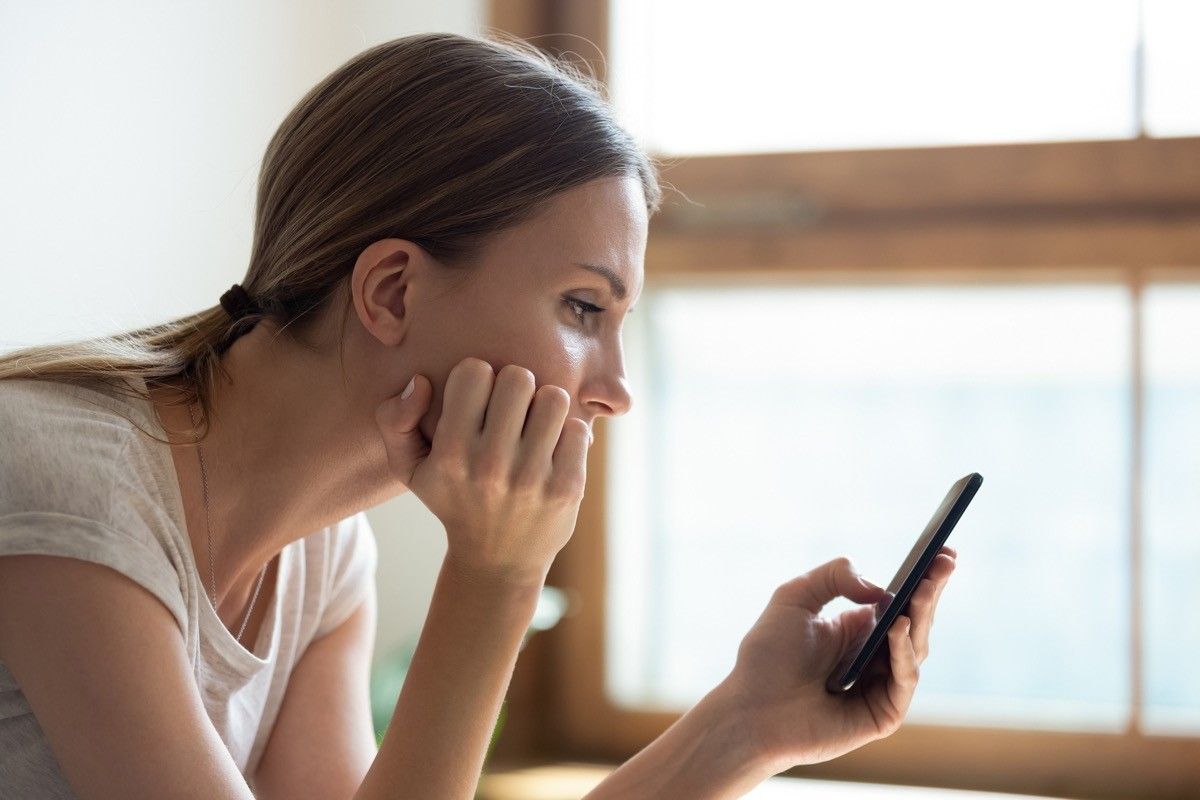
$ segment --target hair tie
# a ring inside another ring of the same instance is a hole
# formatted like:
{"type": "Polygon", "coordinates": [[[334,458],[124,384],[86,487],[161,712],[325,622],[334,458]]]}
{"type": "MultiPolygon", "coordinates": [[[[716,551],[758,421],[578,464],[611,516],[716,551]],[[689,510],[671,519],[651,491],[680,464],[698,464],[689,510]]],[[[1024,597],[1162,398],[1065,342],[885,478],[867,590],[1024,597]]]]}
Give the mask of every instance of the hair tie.
{"type": "Polygon", "coordinates": [[[240,284],[235,283],[232,287],[223,294],[220,299],[220,304],[235,321],[248,314],[257,312],[259,308],[246,291],[240,284]]]}

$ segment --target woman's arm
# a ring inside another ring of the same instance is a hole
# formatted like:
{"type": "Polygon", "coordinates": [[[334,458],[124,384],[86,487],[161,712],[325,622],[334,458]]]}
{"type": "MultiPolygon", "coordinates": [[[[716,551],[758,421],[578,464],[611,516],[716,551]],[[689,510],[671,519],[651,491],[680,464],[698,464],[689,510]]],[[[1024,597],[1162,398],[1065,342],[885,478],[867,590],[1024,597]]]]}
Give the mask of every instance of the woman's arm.
{"type": "Polygon", "coordinates": [[[310,642],[290,674],[283,699],[263,753],[250,784],[257,800],[345,800],[354,796],[377,754],[377,745],[372,722],[369,682],[376,627],[377,597],[370,591],[351,615],[331,631],[310,642]]]}
{"type": "Polygon", "coordinates": [[[641,798],[725,800],[741,797],[757,785],[785,767],[767,762],[754,749],[741,710],[729,701],[720,684],[649,745],[623,764],[589,793],[582,800],[636,800],[641,798]]]}
{"type": "Polygon", "coordinates": [[[875,623],[872,607],[860,607],[831,618],[819,616],[822,607],[839,595],[861,603],[875,603],[887,595],[881,588],[863,581],[845,558],[831,561],[778,587],[766,609],[740,644],[737,661],[729,676],[661,736],[598,785],[584,800],[649,799],[727,800],[741,796],[763,780],[791,766],[828,760],[894,732],[901,725],[916,688],[920,664],[928,655],[929,633],[938,601],[955,566],[956,551],[944,546],[911,598],[907,616],[898,616],[888,633],[889,657],[877,659],[850,691],[836,696],[824,690],[825,679],[859,632],[875,623]]]}
{"type": "Polygon", "coordinates": [[[431,441],[425,439],[419,424],[431,405],[432,383],[422,375],[413,376],[408,390],[382,402],[375,413],[392,472],[446,526],[447,550],[428,615],[389,728],[357,798],[406,797],[468,800],[474,796],[489,737],[549,566],[574,530],[585,485],[590,429],[585,420],[569,416],[573,399],[562,386],[538,385],[531,370],[508,363],[496,373],[489,362],[468,356],[453,367],[445,384],[442,408],[431,441]]]}
{"type": "Polygon", "coordinates": [[[490,737],[515,665],[520,645],[536,606],[542,582],[507,578],[463,564],[447,555],[438,576],[430,609],[399,698],[378,753],[355,800],[382,798],[473,798],[490,737]]]}
{"type": "MultiPolygon", "coordinates": [[[[165,797],[217,800],[253,800],[252,793],[206,712],[179,627],[164,603],[131,579],[109,567],[69,557],[41,555],[0,555],[0,656],[22,690],[65,781],[80,800],[165,797]]],[[[57,776],[29,770],[20,772],[15,761],[11,770],[0,769],[0,796],[41,797],[60,785],[57,776]]]]}

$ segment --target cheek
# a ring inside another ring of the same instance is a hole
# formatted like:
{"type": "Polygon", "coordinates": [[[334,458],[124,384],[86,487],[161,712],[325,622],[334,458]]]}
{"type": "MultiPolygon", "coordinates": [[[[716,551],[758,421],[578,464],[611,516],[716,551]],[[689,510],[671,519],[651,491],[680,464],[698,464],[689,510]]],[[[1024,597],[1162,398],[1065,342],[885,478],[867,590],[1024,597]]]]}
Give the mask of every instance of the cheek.
{"type": "Polygon", "coordinates": [[[527,318],[523,324],[514,325],[489,345],[489,361],[497,371],[506,364],[516,364],[533,371],[538,386],[549,384],[561,386],[574,394],[594,340],[582,331],[573,329],[567,324],[554,319],[537,325],[527,318]]]}
{"type": "Polygon", "coordinates": [[[580,375],[592,343],[580,336],[568,336],[563,338],[560,348],[562,367],[576,376],[580,375]]]}
{"type": "Polygon", "coordinates": [[[485,360],[497,374],[505,365],[514,364],[530,370],[534,374],[537,386],[555,385],[565,389],[573,398],[573,410],[579,407],[578,397],[586,363],[597,343],[596,339],[580,329],[574,329],[565,321],[539,316],[537,310],[508,308],[504,314],[489,314],[475,320],[476,324],[443,331],[444,337],[427,343],[439,350],[440,374],[433,378],[434,390],[430,408],[421,424],[422,431],[430,439],[440,416],[446,379],[454,365],[467,356],[485,360]]]}

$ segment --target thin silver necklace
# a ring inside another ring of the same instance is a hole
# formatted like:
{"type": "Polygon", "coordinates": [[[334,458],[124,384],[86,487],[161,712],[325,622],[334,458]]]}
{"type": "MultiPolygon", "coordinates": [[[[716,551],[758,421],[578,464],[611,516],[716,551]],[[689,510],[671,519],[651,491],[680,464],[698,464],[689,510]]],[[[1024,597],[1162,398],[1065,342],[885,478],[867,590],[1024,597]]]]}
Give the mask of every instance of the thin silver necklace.
{"type": "MultiPolygon", "coordinates": [[[[215,612],[217,607],[215,574],[213,562],[210,521],[209,516],[209,501],[206,472],[201,446],[197,440],[197,450],[202,474],[203,496],[205,508],[207,543],[211,590],[211,602],[215,612]]],[[[255,588],[247,611],[236,636],[236,640],[240,643],[243,634],[248,623],[265,577],[267,566],[265,564],[257,580],[255,588]]],[[[195,415],[190,402],[188,408],[193,427],[196,427],[195,415]]]]}

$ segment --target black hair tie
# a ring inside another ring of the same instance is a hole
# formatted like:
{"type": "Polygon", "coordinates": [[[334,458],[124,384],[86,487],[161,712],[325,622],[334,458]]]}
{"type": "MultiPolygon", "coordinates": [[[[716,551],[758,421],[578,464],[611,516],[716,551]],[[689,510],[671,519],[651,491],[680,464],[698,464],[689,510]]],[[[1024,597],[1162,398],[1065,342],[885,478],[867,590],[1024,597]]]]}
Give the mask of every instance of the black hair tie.
{"type": "Polygon", "coordinates": [[[258,306],[240,284],[235,283],[232,287],[223,294],[220,299],[220,304],[235,321],[248,314],[255,313],[260,310],[258,306]]]}
{"type": "MultiPolygon", "coordinates": [[[[247,315],[261,312],[262,308],[254,302],[244,288],[236,283],[220,297],[220,303],[235,323],[247,315]]],[[[232,345],[233,341],[246,333],[256,325],[239,325],[235,324],[231,326],[232,332],[227,334],[224,341],[215,348],[218,355],[224,352],[232,345]]]]}

